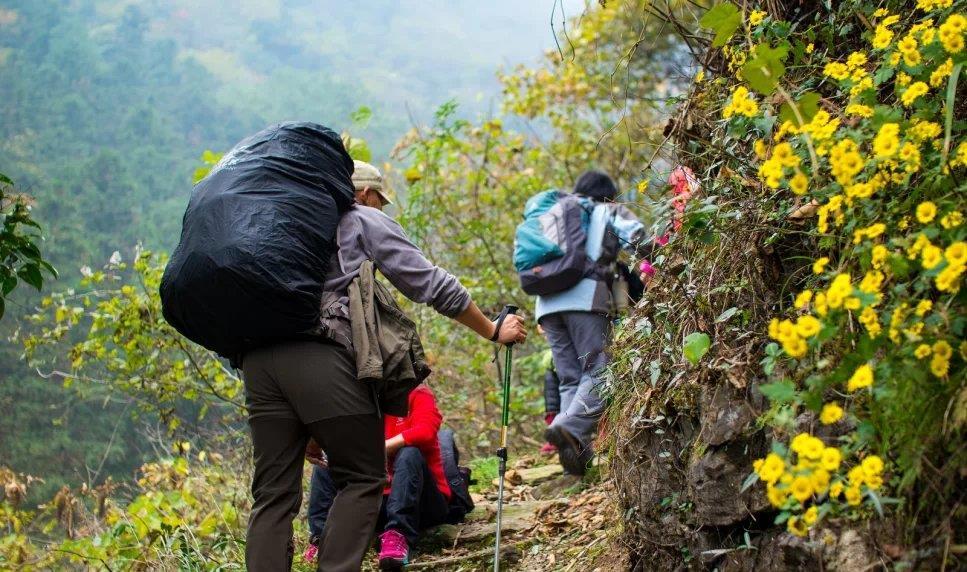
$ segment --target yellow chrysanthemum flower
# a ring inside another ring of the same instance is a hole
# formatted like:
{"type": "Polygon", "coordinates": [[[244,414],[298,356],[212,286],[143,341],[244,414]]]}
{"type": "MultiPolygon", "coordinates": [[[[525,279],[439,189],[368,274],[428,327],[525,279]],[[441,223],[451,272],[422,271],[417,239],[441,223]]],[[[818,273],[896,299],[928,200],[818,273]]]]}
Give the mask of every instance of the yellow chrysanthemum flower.
{"type": "Polygon", "coordinates": [[[961,275],[964,274],[965,266],[961,265],[950,265],[939,273],[935,279],[935,283],[938,290],[945,292],[953,293],[959,291],[961,275]]]}
{"type": "Polygon", "coordinates": [[[823,451],[820,463],[823,469],[832,472],[838,470],[842,460],[842,455],[839,449],[835,447],[828,447],[823,451]]]}
{"type": "Polygon", "coordinates": [[[947,230],[959,227],[963,221],[963,214],[959,211],[954,211],[949,213],[941,218],[941,226],[947,230]]]}
{"type": "Polygon", "coordinates": [[[930,355],[932,352],[931,346],[928,344],[920,344],[914,352],[915,358],[922,359],[930,355]]]}
{"type": "Polygon", "coordinates": [[[930,300],[921,300],[917,305],[915,309],[916,316],[922,317],[931,311],[933,307],[933,302],[930,300]]]}
{"type": "Polygon", "coordinates": [[[923,248],[921,256],[921,263],[924,269],[930,270],[934,268],[943,261],[943,253],[940,248],[932,245],[928,245],[923,248]]]}
{"type": "Polygon", "coordinates": [[[781,489],[771,484],[767,485],[767,498],[772,506],[776,508],[782,507],[788,497],[788,491],[784,489],[781,489]]]}
{"type": "Polygon", "coordinates": [[[878,159],[885,159],[891,157],[898,151],[900,146],[899,137],[899,125],[896,123],[884,123],[874,138],[873,145],[874,153],[878,159]]]}
{"type": "Polygon", "coordinates": [[[811,290],[805,290],[798,295],[797,295],[794,301],[794,306],[798,309],[802,309],[806,307],[812,299],[813,293],[811,290]]]}
{"type": "Polygon", "coordinates": [[[924,201],[917,206],[916,211],[916,217],[919,222],[923,224],[928,224],[934,219],[937,213],[937,207],[932,201],[924,201]]]}
{"type": "Polygon", "coordinates": [[[843,492],[844,486],[842,482],[837,481],[831,485],[829,492],[830,499],[835,499],[839,497],[843,492]]]}
{"type": "Polygon", "coordinates": [[[941,378],[946,377],[949,371],[949,360],[943,358],[934,354],[930,364],[931,372],[937,377],[941,378]]]}
{"type": "Polygon", "coordinates": [[[867,479],[873,476],[877,476],[881,474],[884,468],[884,464],[881,458],[876,455],[871,455],[864,458],[860,465],[867,479]]]}
{"type": "Polygon", "coordinates": [[[802,503],[809,499],[813,494],[814,490],[810,479],[803,476],[799,476],[794,478],[790,486],[790,492],[792,496],[802,503]]]}
{"type": "Polygon", "coordinates": [[[805,315],[798,318],[796,322],[796,330],[799,335],[804,338],[809,338],[818,334],[821,329],[822,325],[820,321],[811,315],[805,315]]]}
{"type": "Polygon", "coordinates": [[[787,521],[787,530],[792,534],[799,537],[804,537],[808,535],[808,528],[802,520],[795,516],[791,516],[787,521]]]}
{"type": "Polygon", "coordinates": [[[911,84],[903,93],[901,97],[901,101],[904,106],[909,107],[920,97],[928,93],[929,89],[926,83],[918,81],[911,84]]]}
{"type": "Polygon", "coordinates": [[[803,513],[803,523],[808,526],[812,526],[818,519],[818,510],[816,506],[812,506],[803,513]]]}
{"type": "Polygon", "coordinates": [[[767,483],[773,484],[780,479],[785,472],[785,461],[779,456],[774,453],[769,453],[757,470],[760,479],[767,483]]]}
{"type": "Polygon", "coordinates": [[[868,387],[872,385],[874,381],[874,376],[872,368],[868,364],[864,364],[856,369],[848,381],[847,386],[847,390],[850,392],[854,392],[860,389],[868,387]]]}
{"type": "Polygon", "coordinates": [[[830,259],[824,256],[819,258],[813,263],[812,270],[814,274],[818,275],[823,273],[826,266],[829,263],[830,259]]]}
{"type": "MultiPolygon", "coordinates": [[[[835,423],[843,417],[843,409],[838,404],[832,403],[826,403],[822,409],[819,418],[821,423],[827,425],[835,423]]],[[[825,460],[825,449],[823,459],[825,460]]]]}
{"type": "Polygon", "coordinates": [[[808,184],[808,179],[802,172],[797,170],[796,174],[790,179],[790,188],[796,195],[802,195],[806,193],[808,184]]]}
{"type": "Polygon", "coordinates": [[[949,359],[953,354],[951,345],[945,340],[940,340],[935,343],[932,347],[933,354],[940,357],[942,359],[949,359]]]}
{"type": "Polygon", "coordinates": [[[944,255],[949,265],[961,266],[967,263],[967,243],[962,241],[958,241],[953,243],[945,249],[944,255]]]}
{"type": "Polygon", "coordinates": [[[874,34],[874,37],[872,41],[872,46],[876,49],[884,49],[889,46],[895,34],[886,26],[881,24],[876,27],[874,34]]]}

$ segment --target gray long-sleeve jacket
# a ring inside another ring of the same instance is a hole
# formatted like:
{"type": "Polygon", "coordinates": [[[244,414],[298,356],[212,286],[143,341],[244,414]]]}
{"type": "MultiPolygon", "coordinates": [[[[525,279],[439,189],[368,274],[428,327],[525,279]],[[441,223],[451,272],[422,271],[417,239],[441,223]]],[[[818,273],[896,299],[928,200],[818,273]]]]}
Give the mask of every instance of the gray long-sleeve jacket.
{"type": "Polygon", "coordinates": [[[470,304],[470,295],[457,278],[430,262],[406,236],[401,226],[391,218],[375,208],[355,205],[343,215],[337,228],[336,239],[337,252],[333,254],[324,284],[329,302],[324,301],[323,317],[349,317],[342,312],[348,305],[348,286],[357,275],[364,260],[372,260],[375,266],[391,284],[412,301],[429,305],[442,315],[452,318],[464,311],[470,304]]]}

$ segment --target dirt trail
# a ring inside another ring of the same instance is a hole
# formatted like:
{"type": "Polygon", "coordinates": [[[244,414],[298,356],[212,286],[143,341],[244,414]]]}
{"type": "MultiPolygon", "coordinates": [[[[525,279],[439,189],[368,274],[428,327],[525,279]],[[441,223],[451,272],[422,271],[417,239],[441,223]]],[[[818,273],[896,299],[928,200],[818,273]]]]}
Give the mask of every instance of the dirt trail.
{"type": "MultiPolygon", "coordinates": [[[[514,571],[577,570],[588,572],[622,569],[622,562],[613,552],[610,536],[618,519],[607,484],[596,483],[594,478],[580,479],[563,473],[562,466],[539,459],[524,459],[507,473],[502,531],[503,556],[501,570],[514,571]]],[[[496,507],[496,479],[483,493],[474,495],[476,507],[463,524],[441,526],[433,531],[417,546],[407,570],[441,570],[454,571],[487,570],[492,568],[496,507]]]]}

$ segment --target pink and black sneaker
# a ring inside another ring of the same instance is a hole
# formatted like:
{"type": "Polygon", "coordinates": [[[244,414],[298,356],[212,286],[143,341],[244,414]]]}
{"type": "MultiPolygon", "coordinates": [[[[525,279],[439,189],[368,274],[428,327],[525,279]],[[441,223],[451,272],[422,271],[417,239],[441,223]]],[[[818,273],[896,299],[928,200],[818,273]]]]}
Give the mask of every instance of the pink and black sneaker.
{"type": "Polygon", "coordinates": [[[313,544],[309,544],[304,552],[303,557],[306,562],[310,564],[314,564],[318,555],[318,550],[317,546],[313,544]]]}
{"type": "Polygon", "coordinates": [[[314,564],[318,555],[318,546],[320,539],[318,535],[313,535],[309,540],[308,544],[304,552],[303,557],[306,562],[310,564],[314,564]]]}
{"type": "Polygon", "coordinates": [[[381,570],[401,570],[408,562],[408,544],[405,537],[399,532],[391,529],[383,533],[380,538],[379,566],[381,570]]]}

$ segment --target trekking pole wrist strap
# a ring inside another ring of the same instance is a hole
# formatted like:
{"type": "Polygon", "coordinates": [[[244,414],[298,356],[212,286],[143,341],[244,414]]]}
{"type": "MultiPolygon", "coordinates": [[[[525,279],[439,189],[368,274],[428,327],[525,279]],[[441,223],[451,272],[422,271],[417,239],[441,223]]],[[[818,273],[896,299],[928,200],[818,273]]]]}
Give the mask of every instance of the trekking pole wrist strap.
{"type": "Polygon", "coordinates": [[[511,314],[515,314],[517,310],[517,307],[510,305],[506,305],[497,318],[494,333],[490,340],[491,341],[496,343],[499,338],[501,328],[507,316],[511,314]]]}

